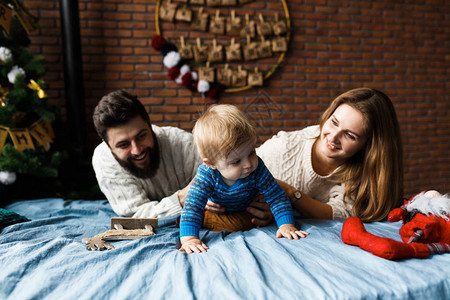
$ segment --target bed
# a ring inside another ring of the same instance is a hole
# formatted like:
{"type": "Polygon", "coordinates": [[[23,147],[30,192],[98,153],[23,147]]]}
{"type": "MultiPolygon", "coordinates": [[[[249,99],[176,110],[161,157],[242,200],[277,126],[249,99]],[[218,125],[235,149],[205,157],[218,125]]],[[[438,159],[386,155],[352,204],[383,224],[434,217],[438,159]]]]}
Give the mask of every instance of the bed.
{"type": "MultiPolygon", "coordinates": [[[[276,228],[275,224],[245,232],[213,232],[202,229],[201,237],[211,249],[206,253],[189,255],[176,250],[178,230],[175,224],[176,217],[161,218],[155,235],[139,239],[112,242],[116,249],[104,251],[88,251],[82,241],[82,237],[92,237],[109,229],[111,217],[117,217],[106,200],[65,200],[56,198],[17,201],[4,208],[32,220],[14,224],[3,228],[0,234],[0,299],[221,299],[450,299],[450,254],[436,255],[428,259],[412,259],[396,262],[383,259],[341,241],[340,234],[343,222],[305,219],[296,216],[296,224],[311,234],[307,238],[299,240],[275,239],[276,228]]],[[[365,225],[369,232],[399,240],[398,230],[402,223],[379,222],[365,225]]]]}

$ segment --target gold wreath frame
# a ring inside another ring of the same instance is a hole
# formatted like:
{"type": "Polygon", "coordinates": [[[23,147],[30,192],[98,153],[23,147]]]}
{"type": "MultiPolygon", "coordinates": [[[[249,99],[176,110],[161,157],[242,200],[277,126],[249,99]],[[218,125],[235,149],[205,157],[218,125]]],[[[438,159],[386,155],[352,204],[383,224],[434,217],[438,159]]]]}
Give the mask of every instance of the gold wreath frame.
{"type": "MultiPolygon", "coordinates": [[[[286,18],[287,28],[287,33],[286,35],[287,43],[289,46],[291,30],[290,32],[291,26],[291,22],[289,12],[286,1],[285,0],[281,0],[285,14],[286,18]]],[[[268,79],[275,71],[280,65],[284,59],[285,55],[286,52],[282,52],[284,53],[281,53],[278,59],[276,64],[264,75],[264,79],[268,79]]],[[[159,23],[159,15],[160,5],[162,0],[157,0],[156,6],[155,21],[156,33],[157,35],[161,35],[161,33],[159,23]]],[[[252,88],[252,86],[248,85],[244,87],[234,88],[225,89],[224,92],[229,93],[238,92],[246,90],[252,88]]]]}

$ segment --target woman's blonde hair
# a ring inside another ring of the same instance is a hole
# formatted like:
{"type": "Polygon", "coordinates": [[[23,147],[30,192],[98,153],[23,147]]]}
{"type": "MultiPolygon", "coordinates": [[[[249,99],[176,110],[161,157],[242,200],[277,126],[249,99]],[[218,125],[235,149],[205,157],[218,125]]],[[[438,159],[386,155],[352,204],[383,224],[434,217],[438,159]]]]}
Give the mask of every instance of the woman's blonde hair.
{"type": "Polygon", "coordinates": [[[222,157],[227,158],[231,151],[256,139],[256,130],[254,122],[243,112],[235,106],[227,104],[221,104],[219,105],[212,105],[197,121],[192,131],[194,140],[201,157],[209,160],[213,163],[222,157]]]}
{"type": "Polygon", "coordinates": [[[390,99],[382,92],[369,88],[357,88],[340,95],[336,98],[322,115],[320,125],[321,130],[325,123],[339,106],[345,103],[362,113],[364,121],[364,131],[368,139],[364,148],[344,163],[337,174],[338,180],[345,183],[345,196],[355,196],[355,201],[352,214],[365,222],[379,221],[385,219],[391,210],[401,205],[403,194],[403,168],[401,135],[397,118],[394,107],[390,99]]]}

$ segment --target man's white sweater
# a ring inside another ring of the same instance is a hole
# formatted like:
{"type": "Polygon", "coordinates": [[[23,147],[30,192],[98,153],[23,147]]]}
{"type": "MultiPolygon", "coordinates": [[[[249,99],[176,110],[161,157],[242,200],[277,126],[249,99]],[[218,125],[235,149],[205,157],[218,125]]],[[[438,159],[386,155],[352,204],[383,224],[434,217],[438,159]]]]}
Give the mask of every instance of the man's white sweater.
{"type": "Polygon", "coordinates": [[[101,190],[107,198],[116,214],[123,217],[156,218],[180,214],[182,209],[178,199],[178,191],[188,185],[194,176],[201,161],[190,133],[175,127],[160,127],[151,125],[158,141],[161,160],[159,167],[155,175],[149,179],[138,178],[126,170],[117,162],[107,144],[103,142],[95,148],[92,160],[93,167],[101,190]]]}

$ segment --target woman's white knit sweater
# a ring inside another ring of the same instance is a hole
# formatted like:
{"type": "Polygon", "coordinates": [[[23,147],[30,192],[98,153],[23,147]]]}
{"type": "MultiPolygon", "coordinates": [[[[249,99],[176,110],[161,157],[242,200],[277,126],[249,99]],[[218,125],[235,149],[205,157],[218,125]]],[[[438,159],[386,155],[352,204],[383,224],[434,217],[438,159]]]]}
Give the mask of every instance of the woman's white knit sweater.
{"type": "Polygon", "coordinates": [[[160,127],[153,125],[152,128],[158,140],[161,160],[156,174],[151,179],[142,179],[136,177],[120,166],[112,154],[107,144],[103,142],[95,149],[92,161],[100,189],[105,195],[117,215],[125,217],[156,218],[180,214],[182,209],[178,199],[178,191],[188,185],[190,181],[195,175],[201,160],[195,147],[190,133],[175,127],[160,127]]]}
{"type": "Polygon", "coordinates": [[[333,175],[321,176],[315,172],[312,166],[312,147],[316,139],[319,135],[319,125],[308,127],[302,130],[289,132],[281,131],[256,149],[257,155],[261,157],[269,170],[275,178],[279,179],[295,187],[303,193],[321,202],[329,204],[332,208],[333,214],[333,219],[344,219],[350,216],[355,200],[343,197],[344,191],[344,184],[338,184],[330,180],[333,175]]]}

